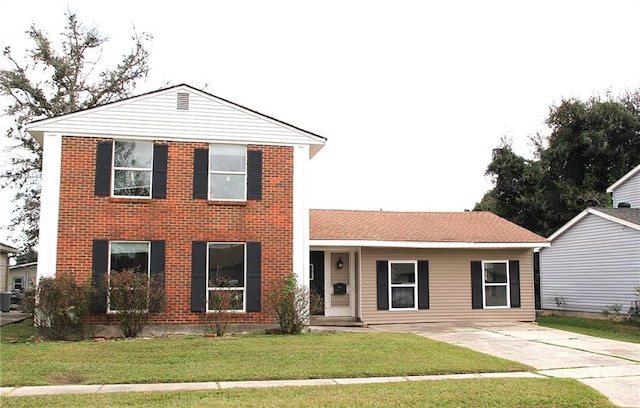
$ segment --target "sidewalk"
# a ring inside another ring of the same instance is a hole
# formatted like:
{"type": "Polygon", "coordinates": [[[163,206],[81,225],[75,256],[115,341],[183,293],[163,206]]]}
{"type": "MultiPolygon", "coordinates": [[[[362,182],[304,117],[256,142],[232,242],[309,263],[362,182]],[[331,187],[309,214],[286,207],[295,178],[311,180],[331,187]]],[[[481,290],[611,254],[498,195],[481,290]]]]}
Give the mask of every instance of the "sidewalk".
{"type": "Polygon", "coordinates": [[[528,372],[513,372],[507,373],[463,374],[421,376],[389,377],[320,379],[302,380],[245,381],[227,382],[174,383],[140,384],[76,385],[42,386],[7,387],[0,387],[0,395],[4,397],[19,397],[41,395],[72,394],[103,393],[156,391],[180,391],[213,390],[239,388],[263,388],[289,386],[320,386],[377,383],[386,383],[412,381],[450,380],[461,379],[488,378],[544,378],[544,376],[528,372]]]}

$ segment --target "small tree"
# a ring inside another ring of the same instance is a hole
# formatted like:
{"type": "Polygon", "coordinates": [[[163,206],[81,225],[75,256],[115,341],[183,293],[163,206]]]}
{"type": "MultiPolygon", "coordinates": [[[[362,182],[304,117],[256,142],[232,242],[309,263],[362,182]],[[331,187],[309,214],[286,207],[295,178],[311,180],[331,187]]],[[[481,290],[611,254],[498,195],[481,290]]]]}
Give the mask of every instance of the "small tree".
{"type": "Polygon", "coordinates": [[[305,288],[298,285],[294,274],[290,273],[276,283],[273,289],[267,293],[267,305],[269,309],[276,317],[280,330],[281,334],[300,334],[308,321],[310,313],[309,300],[309,291],[305,288]]]}
{"type": "Polygon", "coordinates": [[[164,309],[164,293],[160,278],[151,278],[145,273],[141,273],[131,269],[120,271],[112,271],[107,278],[109,305],[110,310],[114,312],[112,316],[116,319],[124,337],[135,337],[141,333],[144,327],[148,325],[152,312],[158,312],[164,309]]]}
{"type": "Polygon", "coordinates": [[[57,340],[71,340],[84,337],[84,331],[85,327],[84,318],[90,314],[90,307],[93,290],[90,284],[79,284],[70,276],[62,274],[54,278],[42,278],[34,291],[26,295],[24,303],[26,311],[33,313],[35,325],[38,329],[39,334],[46,339],[57,340]]]}

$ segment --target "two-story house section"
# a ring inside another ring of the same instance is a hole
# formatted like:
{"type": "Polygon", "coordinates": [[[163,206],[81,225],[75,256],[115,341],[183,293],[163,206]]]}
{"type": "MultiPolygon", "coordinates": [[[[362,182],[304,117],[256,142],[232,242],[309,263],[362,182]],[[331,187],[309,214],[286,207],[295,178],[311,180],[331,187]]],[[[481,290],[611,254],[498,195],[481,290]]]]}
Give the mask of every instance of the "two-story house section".
{"type": "MultiPolygon", "coordinates": [[[[325,138],[186,85],[179,85],[98,107],[31,123],[27,129],[44,148],[38,278],[70,273],[80,282],[102,282],[110,271],[133,268],[149,275],[162,274],[166,299],[166,311],[155,317],[155,323],[180,324],[198,323],[212,293],[217,290],[234,290],[234,324],[263,324],[272,323],[263,301],[271,282],[293,271],[304,283],[309,263],[308,211],[304,199],[306,162],[324,146],[325,138]]],[[[103,292],[94,306],[98,323],[114,310],[103,292]]]]}
{"type": "Polygon", "coordinates": [[[607,193],[612,193],[613,205],[614,209],[620,207],[624,208],[628,207],[633,208],[640,208],[640,164],[639,164],[614,183],[607,189],[607,193]]]}

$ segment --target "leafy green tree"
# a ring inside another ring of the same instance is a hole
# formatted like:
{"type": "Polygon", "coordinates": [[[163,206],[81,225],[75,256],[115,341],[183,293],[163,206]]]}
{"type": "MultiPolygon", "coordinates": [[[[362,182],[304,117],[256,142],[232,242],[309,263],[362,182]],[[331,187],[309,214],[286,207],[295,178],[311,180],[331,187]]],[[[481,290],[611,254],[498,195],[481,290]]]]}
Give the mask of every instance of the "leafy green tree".
{"type": "Polygon", "coordinates": [[[149,70],[146,44],[152,39],[148,33],[132,34],[133,48],[115,67],[102,69],[100,58],[107,38],[102,36],[95,27],[85,27],[72,12],[67,12],[65,28],[60,37],[60,41],[57,46],[48,35],[33,24],[26,33],[34,46],[24,55],[17,57],[8,46],[4,50],[2,63],[8,69],[0,69],[0,96],[6,103],[3,111],[15,121],[5,132],[13,144],[10,153],[8,168],[1,173],[0,187],[16,189],[14,213],[11,228],[23,234],[22,252],[29,252],[37,244],[40,201],[40,180],[42,160],[42,146],[24,130],[27,123],[97,106],[130,97],[138,81],[146,78],[149,70]]]}
{"type": "Polygon", "coordinates": [[[574,99],[565,99],[557,106],[551,108],[546,123],[550,129],[549,136],[533,138],[535,149],[535,160],[527,160],[513,152],[510,145],[503,140],[495,151],[486,173],[492,177],[495,185],[476,206],[474,210],[489,210],[535,232],[548,236],[584,209],[591,206],[611,206],[611,199],[605,189],[612,184],[640,162],[640,91],[616,97],[609,94],[605,98],[593,97],[585,101],[574,99]]]}

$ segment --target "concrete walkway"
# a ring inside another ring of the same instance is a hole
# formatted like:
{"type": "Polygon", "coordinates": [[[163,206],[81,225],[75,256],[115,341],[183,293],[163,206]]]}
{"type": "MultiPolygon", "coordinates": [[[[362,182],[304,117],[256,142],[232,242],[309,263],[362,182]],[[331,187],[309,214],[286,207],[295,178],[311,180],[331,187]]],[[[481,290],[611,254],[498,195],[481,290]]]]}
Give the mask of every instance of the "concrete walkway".
{"type": "Polygon", "coordinates": [[[552,329],[526,323],[476,323],[467,325],[453,324],[429,324],[379,325],[371,327],[373,330],[411,332],[436,340],[458,345],[477,351],[529,365],[535,368],[539,374],[550,377],[573,378],[595,389],[608,397],[611,402],[622,407],[640,407],[640,344],[609,340],[552,329]]]}
{"type": "Polygon", "coordinates": [[[411,332],[433,339],[465,347],[488,354],[523,363],[536,368],[537,373],[521,372],[511,373],[463,374],[432,376],[420,376],[262,381],[181,383],[37,386],[21,387],[0,387],[0,396],[22,396],[79,393],[106,393],[136,391],[161,391],[202,390],[288,386],[304,386],[423,381],[447,379],[527,377],[532,378],[555,377],[576,379],[604,394],[613,403],[622,407],[640,407],[640,344],[608,340],[540,327],[534,324],[520,323],[505,324],[478,323],[474,324],[423,324],[379,325],[362,328],[345,329],[326,327],[317,328],[318,331],[337,330],[411,332]]]}

